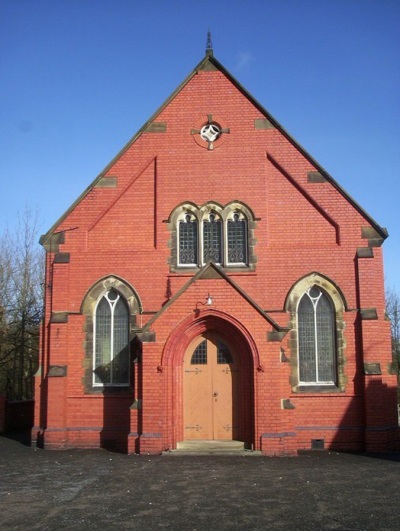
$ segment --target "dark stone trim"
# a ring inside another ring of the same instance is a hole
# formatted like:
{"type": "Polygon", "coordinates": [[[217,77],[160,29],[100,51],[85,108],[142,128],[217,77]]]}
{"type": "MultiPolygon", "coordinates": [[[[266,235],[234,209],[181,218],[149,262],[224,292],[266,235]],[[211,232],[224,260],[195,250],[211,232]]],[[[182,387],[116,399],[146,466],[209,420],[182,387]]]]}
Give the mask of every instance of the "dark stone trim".
{"type": "Polygon", "coordinates": [[[256,118],[254,122],[255,130],[264,130],[275,129],[275,125],[269,120],[266,118],[256,118]]]}
{"type": "Polygon", "coordinates": [[[136,334],[136,335],[141,342],[144,343],[151,343],[156,341],[156,336],[155,332],[149,331],[147,332],[140,332],[136,334]]]}
{"type": "Polygon", "coordinates": [[[379,247],[383,244],[385,237],[384,239],[375,228],[368,226],[370,227],[362,227],[361,230],[361,237],[368,240],[368,245],[371,247],[379,247]]]}
{"type": "Polygon", "coordinates": [[[382,238],[377,238],[375,239],[369,239],[368,242],[369,246],[374,247],[381,247],[384,241],[384,239],[382,238]]]}
{"type": "Polygon", "coordinates": [[[149,133],[165,133],[167,130],[167,126],[166,122],[151,122],[146,128],[144,132],[149,133]]]}
{"type": "Polygon", "coordinates": [[[142,400],[140,399],[135,399],[131,406],[130,405],[130,409],[135,409],[139,410],[142,409],[142,400]]]}
{"type": "Polygon", "coordinates": [[[364,362],[364,374],[367,375],[380,375],[382,374],[381,367],[380,363],[376,362],[364,362]]]}
{"type": "Polygon", "coordinates": [[[295,392],[297,393],[301,393],[305,394],[310,393],[310,394],[319,393],[327,394],[332,393],[338,393],[343,392],[335,385],[312,385],[308,386],[302,385],[298,385],[296,388],[295,392]]]}
{"type": "Polygon", "coordinates": [[[286,330],[280,331],[275,330],[267,332],[267,342],[281,342],[284,338],[288,332],[290,330],[286,330]]]}
{"type": "Polygon", "coordinates": [[[62,231],[61,232],[55,233],[50,236],[47,241],[43,241],[44,237],[43,235],[40,239],[40,242],[43,246],[47,252],[53,252],[55,253],[59,251],[59,245],[64,244],[65,242],[65,233],[66,232],[62,231]]]}
{"type": "Polygon", "coordinates": [[[327,180],[325,176],[318,171],[309,171],[307,175],[308,181],[310,183],[322,183],[327,182],[327,180]]]}
{"type": "Polygon", "coordinates": [[[96,183],[95,188],[117,188],[118,182],[118,178],[114,176],[106,176],[108,177],[103,177],[96,183]]]}
{"type": "Polygon", "coordinates": [[[370,247],[361,247],[357,248],[356,254],[358,258],[373,258],[374,256],[373,249],[370,247]]]}
{"type": "Polygon", "coordinates": [[[50,323],[67,323],[68,321],[68,312],[52,312],[51,316],[50,323]]]}
{"type": "Polygon", "coordinates": [[[360,309],[361,319],[364,320],[377,320],[378,318],[378,316],[376,308],[368,308],[364,309],[360,309]]]}
{"type": "Polygon", "coordinates": [[[280,353],[280,362],[285,363],[286,363],[290,362],[290,358],[287,357],[284,349],[281,346],[280,353]]]}
{"type": "Polygon", "coordinates": [[[281,402],[281,408],[285,410],[291,410],[295,409],[295,405],[289,400],[291,399],[282,399],[281,402]]]}
{"type": "Polygon", "coordinates": [[[70,253],[64,252],[66,253],[56,253],[55,257],[54,258],[54,263],[60,263],[58,264],[65,263],[69,263],[70,261],[70,253]]]}
{"type": "MultiPolygon", "coordinates": [[[[198,66],[197,70],[200,71],[218,71],[219,69],[213,62],[209,61],[205,61],[203,60],[201,64],[198,66]]],[[[210,57],[210,55],[207,56],[210,57]]]]}
{"type": "Polygon", "coordinates": [[[261,436],[261,438],[278,438],[293,437],[297,435],[295,432],[279,432],[275,433],[263,433],[261,436]]]}
{"type": "Polygon", "coordinates": [[[49,365],[48,377],[66,377],[67,375],[67,365],[49,365]]]}

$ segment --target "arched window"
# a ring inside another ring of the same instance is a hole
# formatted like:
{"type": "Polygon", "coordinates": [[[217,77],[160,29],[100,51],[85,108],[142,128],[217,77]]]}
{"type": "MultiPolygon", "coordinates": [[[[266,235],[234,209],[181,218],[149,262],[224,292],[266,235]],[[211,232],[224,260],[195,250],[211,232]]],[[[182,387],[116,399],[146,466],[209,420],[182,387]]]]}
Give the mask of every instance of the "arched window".
{"type": "Polygon", "coordinates": [[[184,216],[179,222],[179,265],[193,265],[197,266],[198,262],[198,224],[196,218],[189,212],[185,212],[184,216]]]}
{"type": "Polygon", "coordinates": [[[256,258],[254,254],[254,248],[256,241],[254,237],[255,219],[251,210],[241,202],[233,201],[227,205],[223,206],[215,202],[209,202],[203,205],[199,205],[189,202],[180,205],[173,210],[169,219],[171,258],[170,257],[171,270],[176,272],[182,268],[193,268],[202,267],[210,261],[224,267],[251,270],[255,269],[256,258]]]}
{"type": "Polygon", "coordinates": [[[127,304],[119,292],[115,289],[111,289],[102,295],[95,309],[94,322],[93,386],[113,385],[129,385],[129,312],[127,304]]]}
{"type": "Polygon", "coordinates": [[[326,294],[316,286],[312,286],[302,297],[298,305],[297,313],[298,335],[298,352],[299,384],[336,384],[337,377],[336,372],[335,320],[334,309],[332,303],[326,294]]]}
{"type": "Polygon", "coordinates": [[[222,223],[220,218],[212,211],[203,222],[203,264],[211,261],[218,264],[222,264],[223,260],[222,235],[222,223]]]}
{"type": "Polygon", "coordinates": [[[236,264],[240,265],[247,264],[248,260],[247,256],[248,252],[247,237],[247,224],[245,216],[240,211],[236,211],[227,219],[227,264],[236,264]]]}

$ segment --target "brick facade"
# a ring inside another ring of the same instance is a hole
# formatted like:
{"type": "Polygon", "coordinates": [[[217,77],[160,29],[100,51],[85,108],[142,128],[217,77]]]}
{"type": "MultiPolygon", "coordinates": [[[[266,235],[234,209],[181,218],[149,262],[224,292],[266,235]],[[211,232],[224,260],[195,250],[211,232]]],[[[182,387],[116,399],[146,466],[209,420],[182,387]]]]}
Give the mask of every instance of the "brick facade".
{"type": "Polygon", "coordinates": [[[396,445],[396,377],[391,374],[390,326],[385,318],[382,253],[381,245],[387,234],[237,82],[209,52],[192,73],[41,240],[46,250],[46,311],[43,325],[41,369],[37,375],[34,437],[48,448],[85,447],[109,447],[129,452],[156,453],[173,448],[188,436],[184,418],[185,402],[183,362],[190,344],[197,337],[212,333],[232,347],[240,358],[239,398],[233,401],[239,425],[232,436],[266,455],[282,455],[317,446],[341,450],[386,451],[396,445]],[[184,268],[178,263],[177,218],[180,205],[197,214],[211,208],[227,217],[239,204],[246,208],[248,263],[232,267],[207,263],[184,268]],[[326,293],[334,308],[336,375],[334,385],[301,386],[299,380],[297,305],[305,291],[313,286],[326,293]],[[99,297],[113,288],[125,299],[129,313],[130,366],[128,386],[93,386],[94,317],[99,297]],[[204,141],[199,133],[206,123],[217,123],[223,133],[213,142],[204,141]]]}

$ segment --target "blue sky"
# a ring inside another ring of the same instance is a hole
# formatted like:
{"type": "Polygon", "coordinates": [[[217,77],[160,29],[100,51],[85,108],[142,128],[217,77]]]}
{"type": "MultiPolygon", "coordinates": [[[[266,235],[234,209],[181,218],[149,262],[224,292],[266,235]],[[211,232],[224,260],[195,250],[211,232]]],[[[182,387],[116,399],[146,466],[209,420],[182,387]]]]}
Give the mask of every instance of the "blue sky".
{"type": "Polygon", "coordinates": [[[15,226],[17,215],[28,207],[39,212],[40,234],[47,231],[204,56],[208,28],[212,33],[214,55],[239,81],[381,226],[388,227],[390,238],[384,243],[387,285],[400,289],[400,0],[216,0],[209,2],[185,0],[0,0],[0,188],[1,192],[0,229],[15,226]]]}

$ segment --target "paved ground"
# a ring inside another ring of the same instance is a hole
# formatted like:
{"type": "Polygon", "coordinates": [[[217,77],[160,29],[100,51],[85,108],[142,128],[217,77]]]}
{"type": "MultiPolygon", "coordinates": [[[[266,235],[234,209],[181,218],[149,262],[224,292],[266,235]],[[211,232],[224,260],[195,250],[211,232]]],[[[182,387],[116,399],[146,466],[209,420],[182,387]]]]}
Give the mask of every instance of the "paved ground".
{"type": "Polygon", "coordinates": [[[400,529],[400,455],[382,458],[322,452],[290,458],[275,458],[231,456],[130,456],[102,451],[49,451],[30,448],[16,441],[0,437],[0,529],[5,530],[103,530],[114,529],[202,531],[225,530],[334,530],[347,531],[400,529]]]}

